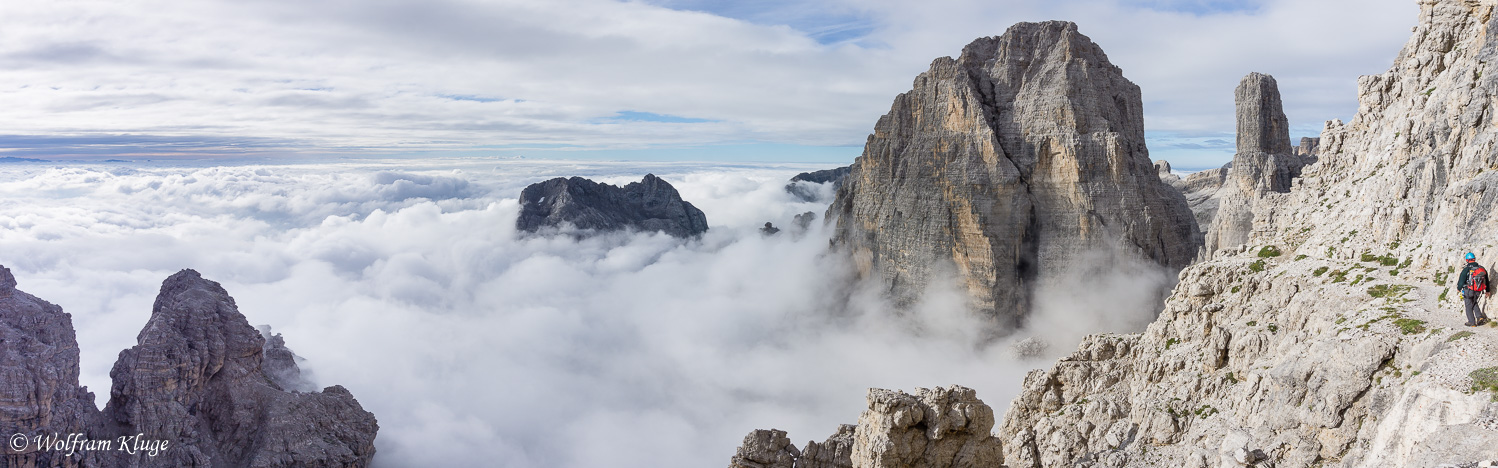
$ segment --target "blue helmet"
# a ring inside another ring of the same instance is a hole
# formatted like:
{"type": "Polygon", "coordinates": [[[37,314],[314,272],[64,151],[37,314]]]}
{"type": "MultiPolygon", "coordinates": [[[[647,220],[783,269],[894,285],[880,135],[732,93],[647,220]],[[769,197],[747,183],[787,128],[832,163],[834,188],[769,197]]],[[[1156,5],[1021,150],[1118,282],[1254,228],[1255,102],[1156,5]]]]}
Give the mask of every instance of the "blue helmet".
{"type": "Polygon", "coordinates": [[[1475,256],[1473,253],[1469,252],[1464,255],[1464,259],[1469,260],[1475,260],[1475,256]]]}

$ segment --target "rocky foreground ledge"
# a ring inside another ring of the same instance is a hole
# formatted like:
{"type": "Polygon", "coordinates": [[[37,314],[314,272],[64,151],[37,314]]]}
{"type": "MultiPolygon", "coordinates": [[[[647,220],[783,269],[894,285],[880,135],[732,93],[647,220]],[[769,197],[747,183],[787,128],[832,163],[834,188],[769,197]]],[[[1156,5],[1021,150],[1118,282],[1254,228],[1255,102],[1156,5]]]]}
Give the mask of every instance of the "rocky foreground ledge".
{"type": "Polygon", "coordinates": [[[995,423],[993,410],[977,398],[974,389],[958,386],[918,389],[914,395],[892,390],[870,389],[867,396],[868,409],[863,412],[856,426],[844,425],[823,443],[809,442],[804,449],[797,449],[781,430],[755,430],[748,435],[729,464],[730,468],[757,468],[934,467],[972,467],[999,466],[1003,460],[999,440],[989,434],[995,423]]]}
{"type": "Polygon", "coordinates": [[[277,334],[269,340],[247,322],[228,293],[217,283],[204,279],[194,270],[183,270],[164,281],[151,316],[133,348],[122,351],[112,371],[111,397],[103,412],[94,407],[93,394],[79,384],[79,350],[70,316],[57,306],[19,290],[10,270],[0,265],[0,406],[0,434],[10,439],[0,465],[14,467],[130,466],[135,467],[367,467],[375,452],[376,420],[341,386],[328,387],[319,392],[300,392],[305,384],[291,354],[277,334]]]}

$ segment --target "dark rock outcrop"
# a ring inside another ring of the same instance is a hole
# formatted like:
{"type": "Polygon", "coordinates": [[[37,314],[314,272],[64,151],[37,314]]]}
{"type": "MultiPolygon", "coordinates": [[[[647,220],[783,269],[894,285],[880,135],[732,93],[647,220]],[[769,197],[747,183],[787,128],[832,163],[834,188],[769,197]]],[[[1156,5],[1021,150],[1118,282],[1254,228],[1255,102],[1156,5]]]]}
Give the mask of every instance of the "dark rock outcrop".
{"type": "MultiPolygon", "coordinates": [[[[70,316],[58,306],[16,289],[16,281],[9,269],[0,265],[0,434],[8,438],[20,433],[28,437],[46,434],[67,434],[84,432],[98,415],[93,394],[79,384],[79,349],[70,316]]],[[[7,449],[0,458],[0,466],[27,467],[65,466],[71,461],[64,453],[37,450],[33,445],[18,451],[7,449]]]]}
{"type": "Polygon", "coordinates": [[[840,168],[801,173],[794,176],[786,186],[785,190],[803,201],[814,202],[823,200],[818,191],[809,185],[813,184],[823,184],[832,183],[834,191],[841,186],[844,179],[851,171],[851,166],[838,167],[840,168]]]}
{"type": "Polygon", "coordinates": [[[37,450],[35,446],[5,452],[3,466],[268,467],[316,466],[367,467],[373,455],[377,423],[342,386],[329,387],[320,392],[297,392],[286,389],[302,382],[295,358],[276,334],[270,344],[247,321],[221,286],[187,269],[165,280],[150,317],[133,348],[122,351],[110,375],[114,381],[109,403],[101,413],[93,404],[93,395],[78,385],[78,348],[69,316],[56,306],[14,289],[15,283],[9,271],[0,266],[0,373],[0,431],[31,436],[80,434],[84,439],[140,444],[147,449],[134,453],[124,450],[37,450]]]}
{"type": "Polygon", "coordinates": [[[520,196],[521,212],[517,220],[517,229],[526,232],[535,232],[543,228],[562,228],[566,226],[585,231],[617,231],[622,230],[659,231],[677,237],[694,237],[708,230],[708,225],[703,212],[681,198],[677,190],[665,181],[648,173],[641,182],[631,183],[623,187],[597,183],[581,177],[557,178],[528,186],[520,196]]]}
{"type": "Polygon", "coordinates": [[[766,222],[763,227],[759,229],[762,235],[766,235],[767,236],[776,234],[780,232],[780,229],[773,226],[772,222],[766,222]]]}
{"type": "Polygon", "coordinates": [[[817,215],[813,212],[808,211],[794,216],[793,219],[793,224],[803,231],[809,228],[816,219],[817,215]]]}
{"type": "Polygon", "coordinates": [[[283,335],[272,333],[270,326],[262,326],[258,329],[265,342],[263,350],[262,372],[279,388],[289,391],[307,392],[316,391],[311,382],[303,373],[298,363],[303,359],[286,347],[283,335]]]}
{"type": "Polygon", "coordinates": [[[265,342],[259,331],[249,325],[231,297],[218,283],[206,280],[193,270],[184,270],[166,279],[137,345],[121,352],[111,375],[114,382],[102,429],[115,435],[140,434],[173,441],[171,449],[152,459],[152,463],[170,463],[176,466],[367,466],[374,453],[373,441],[378,427],[373,415],[363,410],[346,389],[335,385],[319,393],[293,393],[280,389],[263,369],[265,342]]]}
{"type": "Polygon", "coordinates": [[[978,39],[964,48],[960,58],[939,58],[915,80],[912,90],[897,97],[889,113],[881,117],[827,214],[837,222],[834,244],[851,255],[861,275],[879,277],[897,304],[911,304],[945,265],[952,265],[975,310],[985,312],[1000,328],[1017,321],[1030,311],[1031,289],[1047,275],[1058,274],[1076,254],[1107,248],[1179,269],[1191,262],[1200,244],[1200,233],[1183,195],[1161,182],[1145,148],[1140,92],[1092,41],[1067,22],[1018,23],[1001,36],[978,39]]]}

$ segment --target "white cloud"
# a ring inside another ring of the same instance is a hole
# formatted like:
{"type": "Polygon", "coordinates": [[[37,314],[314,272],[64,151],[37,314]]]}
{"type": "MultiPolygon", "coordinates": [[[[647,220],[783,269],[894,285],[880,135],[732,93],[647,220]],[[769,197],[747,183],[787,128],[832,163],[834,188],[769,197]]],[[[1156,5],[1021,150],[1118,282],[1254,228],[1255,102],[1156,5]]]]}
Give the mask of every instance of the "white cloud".
{"type": "MultiPolygon", "coordinates": [[[[749,429],[772,427],[789,430],[798,442],[830,436],[837,424],[856,421],[866,387],[909,388],[957,383],[975,387],[1000,412],[1006,408],[1026,370],[1045,362],[1016,362],[1003,344],[978,347],[977,325],[961,311],[962,294],[948,284],[933,288],[913,315],[888,311],[871,286],[850,283],[847,265],[827,251],[827,233],[818,222],[804,235],[790,229],[792,215],[825,207],[795,201],[780,188],[792,174],[817,167],[530,163],[476,160],[378,161],[270,166],[0,166],[0,263],[13,269],[21,289],[58,304],[73,316],[82,354],[82,379],[102,400],[107,398],[109,368],[145,322],[161,280],[181,268],[194,268],[225,286],[253,325],[269,324],[303,357],[320,385],[343,384],[380,420],[377,466],[477,466],[554,467],[723,465],[749,429]],[[528,183],[564,174],[618,183],[637,179],[649,170],[665,178],[706,212],[712,228],[700,241],[684,241],[657,234],[615,234],[588,238],[517,236],[513,226],[518,207],[513,197],[528,183]],[[766,220],[786,230],[770,238],[756,230],[766,220]]],[[[1081,297],[1049,304],[1025,335],[1041,334],[1053,340],[1052,353],[1065,353],[1085,331],[1136,329],[1150,314],[1148,301],[1107,302],[1081,297]]],[[[1144,267],[1094,290],[1133,296],[1169,279],[1144,267]]]]}
{"type": "MultiPolygon", "coordinates": [[[[635,148],[761,141],[801,144],[858,145],[897,94],[937,56],[954,55],[974,37],[999,34],[1016,21],[1062,19],[1077,21],[1144,90],[1149,130],[1192,134],[1232,132],[1232,88],[1247,71],[1269,72],[1279,78],[1296,135],[1315,133],[1324,119],[1349,116],[1355,108],[1355,76],[1384,71],[1415,22],[1414,2],[1407,0],[1267,0],[1213,14],[1215,2],[1154,2],[1151,9],[1120,0],[1020,1],[937,0],[918,3],[883,0],[830,0],[804,5],[768,7],[762,12],[715,8],[744,20],[635,2],[605,0],[244,2],[80,1],[0,4],[0,124],[11,134],[47,136],[64,140],[11,142],[7,146],[54,148],[59,153],[115,152],[67,139],[98,134],[151,151],[264,152],[319,152],[341,147],[401,152],[446,148],[529,154],[560,145],[600,148],[635,148]],[[699,124],[613,119],[622,110],[709,120],[699,124]],[[869,32],[857,40],[819,43],[828,28],[869,32]]],[[[662,0],[665,5],[715,10],[711,3],[662,0]]]]}

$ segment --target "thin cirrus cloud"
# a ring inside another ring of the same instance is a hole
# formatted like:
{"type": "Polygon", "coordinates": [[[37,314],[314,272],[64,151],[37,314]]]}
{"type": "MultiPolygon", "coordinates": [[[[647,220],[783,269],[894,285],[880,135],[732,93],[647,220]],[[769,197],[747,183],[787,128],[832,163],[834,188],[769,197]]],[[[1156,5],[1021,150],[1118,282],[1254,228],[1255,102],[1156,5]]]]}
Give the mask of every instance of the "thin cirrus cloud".
{"type": "MultiPolygon", "coordinates": [[[[890,100],[936,57],[953,55],[975,37],[999,34],[1016,21],[1075,20],[1144,91],[1147,128],[1153,138],[1220,138],[1233,132],[1232,88],[1250,70],[1279,77],[1295,137],[1316,135],[1325,119],[1350,117],[1356,106],[1356,76],[1385,71],[1415,21],[1415,3],[1409,0],[1221,1],[1159,0],[976,1],[825,0],[816,2],[611,1],[478,1],[178,2],[136,1],[8,2],[0,11],[0,123],[13,135],[35,137],[135,135],[184,140],[240,138],[280,142],[276,147],[202,149],[152,145],[148,140],[127,151],[142,154],[414,154],[507,146],[527,148],[490,154],[553,157],[610,157],[614,151],[752,144],[781,145],[761,159],[794,159],[809,153],[790,148],[840,148],[841,160],[850,159],[890,100]]],[[[1161,147],[1162,155],[1207,165],[1227,160],[1223,152],[1161,147]]]]}

